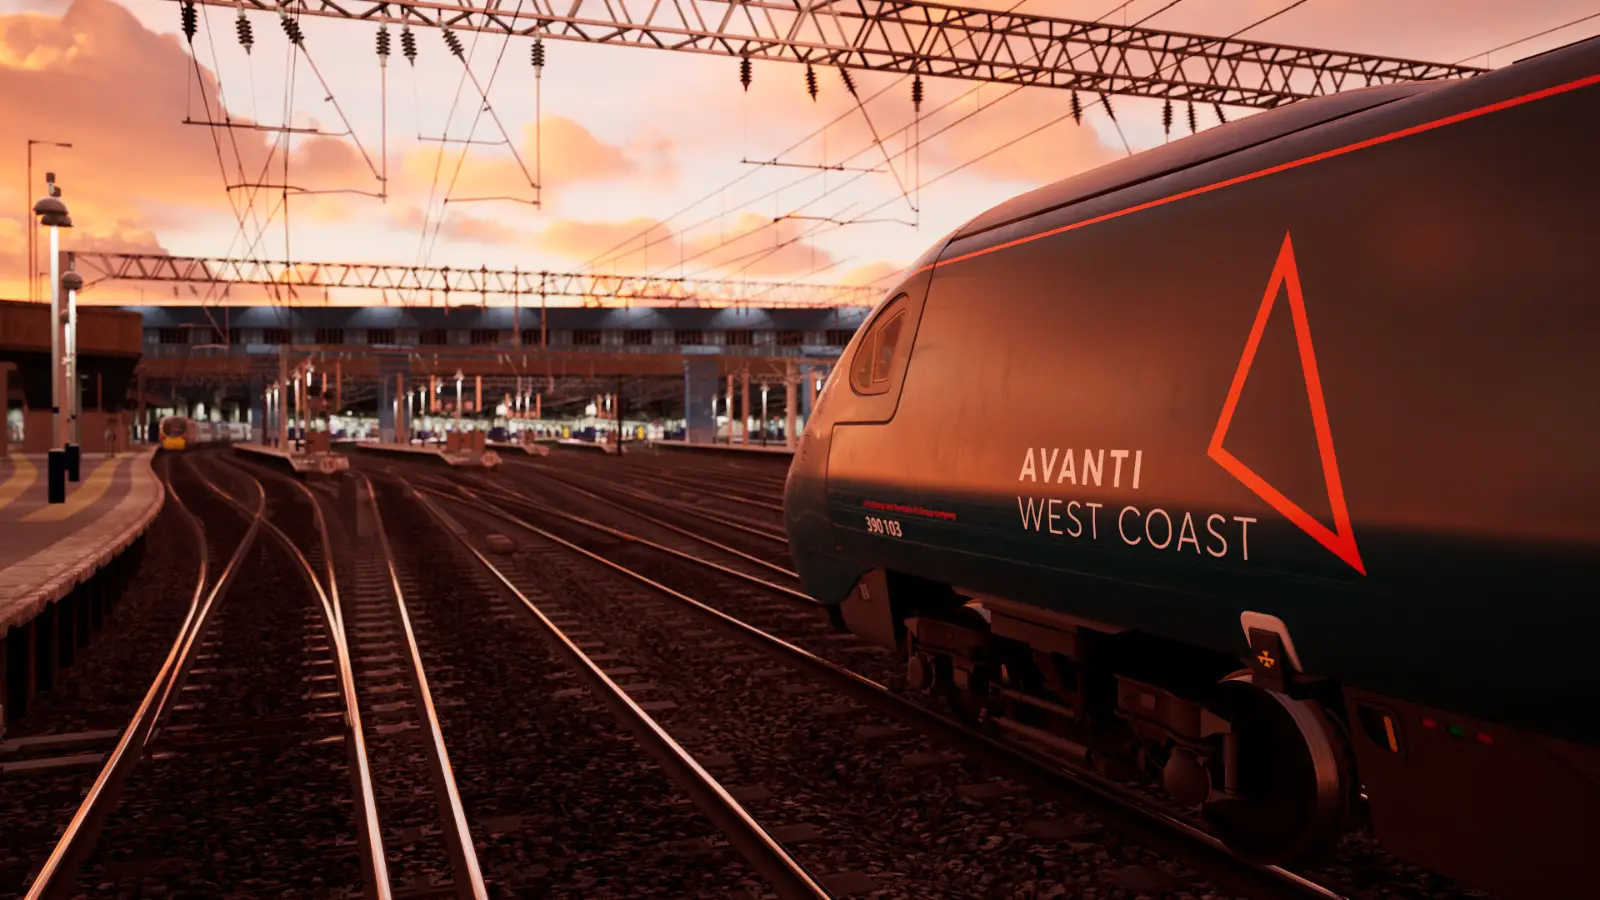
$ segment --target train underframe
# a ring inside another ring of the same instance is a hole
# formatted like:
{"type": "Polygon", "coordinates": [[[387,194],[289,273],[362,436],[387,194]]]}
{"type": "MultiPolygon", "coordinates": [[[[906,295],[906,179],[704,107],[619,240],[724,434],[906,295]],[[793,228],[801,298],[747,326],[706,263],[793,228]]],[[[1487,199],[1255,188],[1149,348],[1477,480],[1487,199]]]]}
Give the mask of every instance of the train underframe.
{"type": "Polygon", "coordinates": [[[1064,762],[1116,781],[1157,789],[1198,816],[1240,857],[1261,863],[1303,868],[1325,859],[1349,830],[1372,827],[1381,843],[1398,856],[1506,897],[1561,896],[1587,882],[1579,836],[1599,824],[1600,752],[1349,688],[1301,670],[1288,632],[1270,616],[1246,621],[1250,656],[1246,659],[877,569],[863,577],[842,605],[830,608],[835,626],[897,652],[905,663],[903,689],[931,694],[970,725],[1008,734],[1064,762]]]}

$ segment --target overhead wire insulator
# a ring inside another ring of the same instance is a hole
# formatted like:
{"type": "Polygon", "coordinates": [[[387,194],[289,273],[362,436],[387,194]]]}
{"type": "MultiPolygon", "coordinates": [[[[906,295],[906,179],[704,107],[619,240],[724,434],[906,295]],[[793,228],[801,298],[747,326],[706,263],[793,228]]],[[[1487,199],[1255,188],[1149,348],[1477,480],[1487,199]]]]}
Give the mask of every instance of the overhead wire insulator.
{"type": "Polygon", "coordinates": [[[852,77],[847,69],[840,67],[839,71],[843,81],[847,89],[852,96],[857,96],[857,91],[852,77]]]}
{"type": "Polygon", "coordinates": [[[920,111],[920,106],[924,98],[924,93],[923,84],[919,74],[914,76],[911,95],[913,104],[915,110],[920,111]]]}
{"type": "Polygon", "coordinates": [[[285,9],[280,8],[280,22],[290,42],[298,46],[303,45],[304,37],[297,20],[291,17],[285,9]]]}
{"type": "Polygon", "coordinates": [[[753,77],[752,60],[748,57],[741,57],[740,64],[740,84],[747,93],[752,82],[753,77]]]}
{"type": "Polygon", "coordinates": [[[1213,102],[1213,106],[1220,123],[1224,124],[1228,123],[1221,104],[1213,102]]]}
{"type": "Polygon", "coordinates": [[[452,30],[446,29],[442,29],[443,40],[451,53],[459,58],[464,57],[464,50],[459,38],[452,30]]]}
{"type": "Polygon", "coordinates": [[[391,39],[386,24],[380,23],[376,39],[376,46],[377,54],[385,63],[391,54],[391,39]]]}
{"type": "Polygon", "coordinates": [[[1196,110],[1192,101],[1189,101],[1187,105],[1187,119],[1189,128],[1192,134],[1197,133],[1198,127],[1196,110]]]}
{"type": "Polygon", "coordinates": [[[808,92],[814,103],[818,95],[818,86],[817,77],[812,65],[809,62],[806,67],[806,71],[805,75],[808,92]]]}
{"type": "Polygon", "coordinates": [[[1109,118],[1115,121],[1115,114],[1109,100],[1109,94],[1100,94],[1100,99],[1103,107],[1107,113],[1109,118]]]}
{"type": "Polygon", "coordinates": [[[542,70],[546,61],[545,49],[541,39],[535,37],[531,49],[531,58],[532,66],[536,69],[542,70]]]}
{"type": "Polygon", "coordinates": [[[240,7],[236,21],[236,30],[240,44],[245,50],[248,55],[253,47],[253,32],[251,22],[246,16],[244,10],[240,7]]]}
{"type": "Polygon", "coordinates": [[[1071,112],[1074,119],[1075,123],[1081,125],[1082,113],[1081,100],[1075,90],[1071,92],[1071,112]]]}
{"type": "Polygon", "coordinates": [[[1162,115],[1163,126],[1165,135],[1170,138],[1174,115],[1172,103],[1169,97],[1164,103],[1162,115]]]}
{"type": "Polygon", "coordinates": [[[404,25],[402,29],[401,35],[402,53],[413,66],[417,56],[417,51],[415,34],[409,29],[409,25],[404,25]]]}
{"type": "Polygon", "coordinates": [[[183,31],[188,42],[192,44],[197,28],[197,12],[193,2],[184,2],[181,8],[181,19],[183,31]]]}

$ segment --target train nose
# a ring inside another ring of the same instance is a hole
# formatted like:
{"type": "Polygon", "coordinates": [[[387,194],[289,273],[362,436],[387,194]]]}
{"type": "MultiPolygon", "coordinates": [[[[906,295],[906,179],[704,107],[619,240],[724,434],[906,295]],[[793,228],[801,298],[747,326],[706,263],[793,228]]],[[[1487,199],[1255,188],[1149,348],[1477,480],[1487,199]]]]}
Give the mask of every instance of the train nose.
{"type": "Polygon", "coordinates": [[[803,586],[808,594],[820,602],[831,604],[842,602],[859,576],[859,568],[836,556],[827,493],[827,466],[830,430],[807,430],[796,451],[788,473],[784,496],[784,520],[792,556],[803,586]]]}

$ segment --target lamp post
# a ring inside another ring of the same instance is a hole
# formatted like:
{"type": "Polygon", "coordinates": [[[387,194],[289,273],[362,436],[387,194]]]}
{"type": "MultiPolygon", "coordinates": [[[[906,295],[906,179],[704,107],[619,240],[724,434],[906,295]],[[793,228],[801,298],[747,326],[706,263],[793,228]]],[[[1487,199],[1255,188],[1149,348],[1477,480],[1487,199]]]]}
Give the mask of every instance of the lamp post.
{"type": "Polygon", "coordinates": [[[67,316],[65,378],[67,389],[66,399],[70,441],[65,445],[69,477],[72,482],[80,481],[81,417],[80,413],[81,393],[77,365],[76,328],[77,324],[76,293],[83,287],[84,281],[74,268],[74,255],[68,251],[66,272],[62,273],[60,287],[67,295],[67,316]]]}
{"type": "Polygon", "coordinates": [[[63,354],[62,349],[62,312],[60,295],[62,286],[59,268],[59,229],[73,226],[66,206],[60,198],[61,192],[55,181],[54,173],[47,173],[47,195],[34,204],[33,213],[39,217],[39,222],[50,228],[51,289],[51,321],[52,448],[49,452],[49,472],[48,499],[50,503],[65,503],[65,485],[67,470],[66,449],[54,449],[66,443],[62,431],[61,406],[63,354]]]}
{"type": "Polygon", "coordinates": [[[455,418],[455,425],[454,430],[459,435],[462,430],[462,409],[464,373],[459,370],[455,373],[456,391],[455,418]]]}
{"type": "MultiPolygon", "coordinates": [[[[29,227],[28,232],[27,252],[28,256],[28,299],[35,302],[38,298],[37,271],[37,249],[35,228],[29,227]]],[[[72,149],[72,144],[45,140],[27,139],[27,181],[23,197],[30,196],[34,188],[32,177],[32,163],[33,149],[35,145],[72,149]]]]}

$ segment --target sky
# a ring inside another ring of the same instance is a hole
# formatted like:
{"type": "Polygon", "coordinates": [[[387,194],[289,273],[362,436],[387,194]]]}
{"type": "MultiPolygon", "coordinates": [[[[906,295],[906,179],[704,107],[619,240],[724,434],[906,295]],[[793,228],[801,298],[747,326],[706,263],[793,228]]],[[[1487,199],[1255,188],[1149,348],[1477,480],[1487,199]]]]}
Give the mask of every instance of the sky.
{"type": "MultiPolygon", "coordinates": [[[[741,88],[737,59],[547,39],[544,74],[535,80],[528,39],[460,33],[475,77],[487,90],[492,117],[437,31],[418,28],[415,66],[401,56],[398,29],[386,71],[378,67],[374,24],[305,18],[305,52],[293,56],[275,15],[253,13],[253,52],[239,47],[233,9],[202,6],[192,58],[172,0],[0,0],[0,298],[26,297],[25,210],[43,191],[43,172],[55,171],[75,221],[63,247],[187,255],[831,282],[883,285],[938,239],[997,202],[1164,142],[1159,100],[1114,97],[1115,125],[1096,103],[1074,125],[1064,91],[928,79],[918,135],[952,126],[905,156],[913,119],[909,83],[890,73],[851,72],[862,98],[889,88],[860,112],[836,70],[817,69],[819,96],[807,96],[802,65],[756,61],[749,91],[741,88]],[[229,182],[285,182],[282,138],[274,132],[183,123],[225,117],[234,121],[319,130],[289,139],[287,183],[324,193],[289,198],[286,226],[279,192],[224,191],[229,182]],[[72,143],[73,148],[34,147],[34,182],[24,194],[29,139],[72,143]],[[746,159],[843,166],[868,172],[748,165],[746,159]],[[1031,131],[1032,136],[971,162],[1031,131]]],[[[1598,11],[1591,0],[1307,0],[1244,37],[1445,63],[1496,66],[1600,32],[1600,17],[1490,55],[1466,57],[1598,11]]],[[[1104,20],[1129,24],[1167,7],[1145,24],[1179,32],[1226,35],[1288,5],[1289,0],[1134,0],[1104,20]]],[[[176,302],[171,286],[108,281],[83,292],[85,303],[176,302]]],[[[1105,17],[1118,0],[1026,0],[1020,11],[1078,19],[1105,17]]],[[[441,297],[333,291],[330,302],[443,302],[441,297]]],[[[232,302],[265,302],[259,288],[230,290],[232,302]]],[[[974,6],[1005,9],[1015,0],[968,0],[974,6]]],[[[1199,114],[1202,129],[1217,122],[1208,108],[1199,114]]]]}

